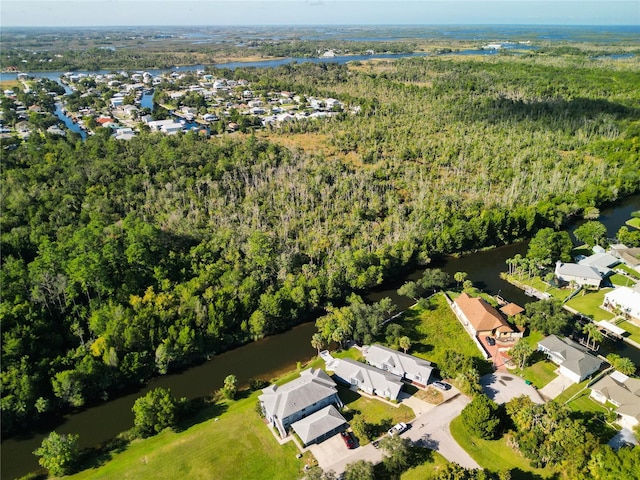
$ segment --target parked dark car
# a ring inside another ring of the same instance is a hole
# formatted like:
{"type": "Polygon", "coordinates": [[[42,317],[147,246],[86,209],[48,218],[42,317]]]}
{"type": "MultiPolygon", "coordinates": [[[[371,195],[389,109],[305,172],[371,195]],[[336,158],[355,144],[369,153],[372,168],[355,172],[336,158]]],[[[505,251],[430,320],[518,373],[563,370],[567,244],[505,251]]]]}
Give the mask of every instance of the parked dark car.
{"type": "Polygon", "coordinates": [[[347,448],[351,449],[355,448],[355,443],[352,437],[349,432],[344,432],[344,431],[340,433],[344,442],[347,447],[347,448]]]}
{"type": "Polygon", "coordinates": [[[451,385],[447,384],[449,383],[438,381],[432,383],[433,386],[441,390],[446,391],[451,389],[451,385]]]}
{"type": "Polygon", "coordinates": [[[487,336],[486,339],[487,343],[491,346],[494,346],[496,343],[495,339],[493,337],[487,336]]]}

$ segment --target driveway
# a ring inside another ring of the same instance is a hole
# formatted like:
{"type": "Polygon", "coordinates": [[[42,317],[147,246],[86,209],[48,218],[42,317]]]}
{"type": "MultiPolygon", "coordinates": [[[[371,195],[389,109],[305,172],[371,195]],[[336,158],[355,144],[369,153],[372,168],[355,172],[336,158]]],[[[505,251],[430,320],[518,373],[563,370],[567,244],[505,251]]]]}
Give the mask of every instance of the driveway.
{"type": "Polygon", "coordinates": [[[450,422],[460,414],[462,410],[470,401],[465,395],[458,395],[432,409],[417,416],[412,423],[412,428],[403,435],[415,442],[420,441],[429,448],[438,452],[448,460],[456,463],[466,468],[481,468],[452,437],[449,428],[450,422]]]}
{"type": "Polygon", "coordinates": [[[545,398],[550,400],[554,399],[562,393],[566,389],[575,384],[573,381],[562,375],[558,375],[555,379],[550,382],[541,389],[540,390],[540,394],[545,398]]]}
{"type": "MultiPolygon", "coordinates": [[[[415,441],[420,440],[429,448],[438,452],[450,461],[455,462],[466,468],[480,468],[478,464],[460,447],[450,434],[449,424],[453,418],[457,417],[465,406],[470,402],[468,398],[462,395],[458,395],[438,405],[434,406],[415,398],[411,396],[410,407],[416,412],[417,416],[411,423],[411,428],[401,435],[415,441]]],[[[376,464],[383,460],[383,450],[374,448],[371,444],[351,450],[347,449],[339,435],[337,435],[318,445],[313,445],[309,448],[317,460],[320,467],[325,471],[333,470],[337,474],[343,473],[346,465],[362,459],[376,464]]]]}
{"type": "Polygon", "coordinates": [[[492,374],[483,375],[480,379],[480,383],[485,394],[494,401],[499,404],[503,404],[514,398],[525,395],[531,398],[534,403],[545,403],[539,392],[532,385],[527,385],[523,378],[504,372],[499,371],[492,374]]]}

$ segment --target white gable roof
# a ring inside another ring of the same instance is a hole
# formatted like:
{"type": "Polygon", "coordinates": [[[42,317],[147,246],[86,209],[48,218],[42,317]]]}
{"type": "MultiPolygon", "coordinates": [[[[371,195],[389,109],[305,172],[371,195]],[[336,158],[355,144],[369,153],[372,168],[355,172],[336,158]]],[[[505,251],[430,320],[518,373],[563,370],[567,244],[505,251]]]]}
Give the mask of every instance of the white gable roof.
{"type": "Polygon", "coordinates": [[[418,375],[423,379],[428,380],[433,369],[429,361],[379,345],[375,344],[368,348],[365,354],[366,361],[380,368],[385,364],[389,365],[388,370],[392,373],[399,375],[418,375]]]}

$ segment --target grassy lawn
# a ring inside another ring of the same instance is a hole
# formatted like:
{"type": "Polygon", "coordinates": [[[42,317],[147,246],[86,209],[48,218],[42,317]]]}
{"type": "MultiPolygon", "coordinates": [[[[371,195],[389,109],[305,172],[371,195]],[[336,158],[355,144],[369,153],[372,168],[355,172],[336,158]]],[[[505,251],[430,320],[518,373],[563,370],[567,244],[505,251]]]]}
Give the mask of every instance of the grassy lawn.
{"type": "Polygon", "coordinates": [[[628,337],[637,342],[640,342],[640,327],[637,326],[627,321],[625,321],[618,324],[616,325],[626,330],[631,335],[628,337]]]}
{"type": "Polygon", "coordinates": [[[336,358],[349,358],[356,361],[364,361],[364,357],[362,353],[359,349],[353,347],[347,350],[333,351],[332,350],[331,355],[336,358]]]}
{"type": "Polygon", "coordinates": [[[515,374],[520,374],[523,378],[532,382],[535,387],[539,389],[542,388],[558,376],[554,371],[559,367],[551,362],[545,360],[541,360],[527,367],[523,370],[516,369],[515,374]]]}
{"type": "Polygon", "coordinates": [[[527,459],[507,445],[505,437],[498,440],[482,440],[470,435],[459,416],[451,422],[450,426],[451,434],[457,442],[481,467],[494,471],[501,471],[508,470],[512,472],[512,477],[514,480],[521,479],[531,479],[533,474],[534,478],[553,478],[554,472],[549,469],[539,469],[531,467],[527,459]]]}
{"type": "Polygon", "coordinates": [[[636,279],[640,279],[640,273],[635,270],[624,264],[620,264],[616,266],[615,265],[615,270],[620,269],[624,271],[632,277],[636,279]]]}
{"type": "Polygon", "coordinates": [[[409,421],[414,418],[414,411],[405,405],[393,406],[376,398],[370,398],[353,391],[342,385],[338,385],[338,392],[340,397],[346,406],[353,412],[360,412],[366,422],[374,424],[390,419],[392,424],[409,421]]]}
{"type": "MultiPolygon", "coordinates": [[[[576,394],[586,386],[590,380],[588,379],[578,384],[575,384],[566,389],[557,397],[556,397],[555,401],[559,403],[564,403],[576,394]]],[[[589,392],[585,390],[587,393],[589,392]]]]}
{"type": "Polygon", "coordinates": [[[453,350],[471,356],[482,358],[481,354],[448,305],[443,295],[437,295],[429,300],[428,304],[425,308],[413,307],[406,312],[397,322],[403,327],[405,334],[411,338],[411,348],[407,353],[429,360],[437,365],[442,361],[447,350],[453,350]]]}
{"type": "Polygon", "coordinates": [[[551,287],[539,277],[512,276],[515,280],[527,286],[531,286],[537,290],[551,295],[555,298],[560,300],[564,300],[570,295],[571,291],[570,289],[560,289],[551,287]]]}
{"type": "Polygon", "coordinates": [[[605,320],[611,320],[615,315],[600,308],[603,302],[605,293],[611,291],[611,289],[601,289],[597,291],[583,291],[581,292],[567,303],[568,306],[592,318],[596,321],[605,320]]]}
{"type": "Polygon", "coordinates": [[[305,463],[311,459],[307,455],[301,459],[296,458],[298,450],[292,442],[280,446],[268,428],[254,410],[259,392],[254,392],[246,398],[237,401],[212,406],[205,409],[195,421],[199,422],[179,432],[166,430],[148,439],[134,441],[121,452],[113,454],[113,458],[103,465],[82,472],[69,478],[78,479],[138,479],[143,478],[166,479],[186,478],[193,479],[212,479],[212,471],[219,479],[264,478],[299,479],[305,463]]]}
{"type": "Polygon", "coordinates": [[[613,285],[620,286],[633,286],[634,283],[633,280],[623,275],[619,274],[615,274],[610,276],[609,279],[613,285]]]}
{"type": "Polygon", "coordinates": [[[447,464],[448,462],[444,457],[433,450],[431,453],[431,459],[424,463],[408,470],[401,475],[401,480],[423,480],[429,477],[441,467],[447,464]]]}
{"type": "Polygon", "coordinates": [[[577,412],[585,412],[604,413],[608,413],[608,409],[603,405],[593,400],[590,396],[590,388],[582,392],[567,404],[571,409],[577,412]]]}
{"type": "Polygon", "coordinates": [[[637,229],[640,229],[640,218],[633,218],[625,222],[628,225],[637,229]]]}

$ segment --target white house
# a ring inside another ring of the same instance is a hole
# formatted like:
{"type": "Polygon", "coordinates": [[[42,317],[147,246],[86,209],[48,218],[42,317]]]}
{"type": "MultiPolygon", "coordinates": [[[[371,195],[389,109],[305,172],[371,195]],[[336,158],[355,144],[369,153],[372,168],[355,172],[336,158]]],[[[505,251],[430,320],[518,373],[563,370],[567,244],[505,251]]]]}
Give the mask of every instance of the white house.
{"type": "Polygon", "coordinates": [[[165,120],[159,120],[147,122],[147,125],[150,127],[151,131],[161,131],[167,134],[174,134],[182,130],[182,125],[179,123],[177,123],[170,119],[165,120]]]}
{"type": "Polygon", "coordinates": [[[593,385],[590,396],[595,400],[603,404],[608,401],[612,403],[617,407],[616,412],[618,416],[617,422],[623,427],[632,428],[640,424],[640,380],[629,377],[617,371],[605,376],[593,385]]]}
{"type": "Polygon", "coordinates": [[[591,266],[572,263],[565,263],[558,261],[554,272],[556,277],[559,281],[569,283],[573,282],[579,286],[591,288],[599,288],[602,282],[602,278],[599,272],[596,268],[591,266]]]}
{"type": "Polygon", "coordinates": [[[624,314],[640,322],[640,292],[628,287],[619,287],[607,293],[604,295],[603,307],[609,310],[618,310],[624,314]]]}
{"type": "Polygon", "coordinates": [[[369,347],[365,353],[365,357],[368,363],[382,370],[386,371],[420,385],[425,386],[428,384],[433,368],[429,361],[382,346],[377,344],[369,347]]]}
{"type": "Polygon", "coordinates": [[[538,350],[547,354],[548,358],[559,366],[559,373],[576,383],[580,382],[598,370],[602,363],[599,359],[585,352],[575,343],[567,339],[561,339],[554,335],[549,335],[538,343],[538,350]]]}
{"type": "MultiPolygon", "coordinates": [[[[341,408],[343,405],[338,395],[335,382],[321,369],[309,369],[301,372],[300,377],[281,386],[273,385],[263,389],[263,394],[258,397],[261,407],[266,419],[271,425],[276,427],[281,437],[285,438],[289,433],[289,427],[303,419],[331,405],[341,408]]],[[[332,421],[321,423],[332,428],[336,428],[336,424],[332,421]]],[[[328,415],[335,419],[334,411],[327,411],[323,415],[328,415]]],[[[314,431],[321,436],[328,432],[319,432],[316,427],[314,431]]],[[[314,417],[309,423],[313,423],[318,419],[314,417]]],[[[315,439],[307,437],[306,440],[311,441],[315,439]]],[[[300,431],[304,428],[298,424],[300,431]]]]}
{"type": "Polygon", "coordinates": [[[613,256],[607,253],[600,252],[594,254],[579,261],[578,265],[588,266],[596,269],[602,277],[609,276],[612,272],[611,268],[620,263],[620,260],[613,256]]]}
{"type": "Polygon", "coordinates": [[[356,387],[364,392],[393,400],[397,399],[402,387],[402,383],[397,376],[374,367],[351,359],[336,359],[332,365],[335,376],[347,384],[356,387]]]}

